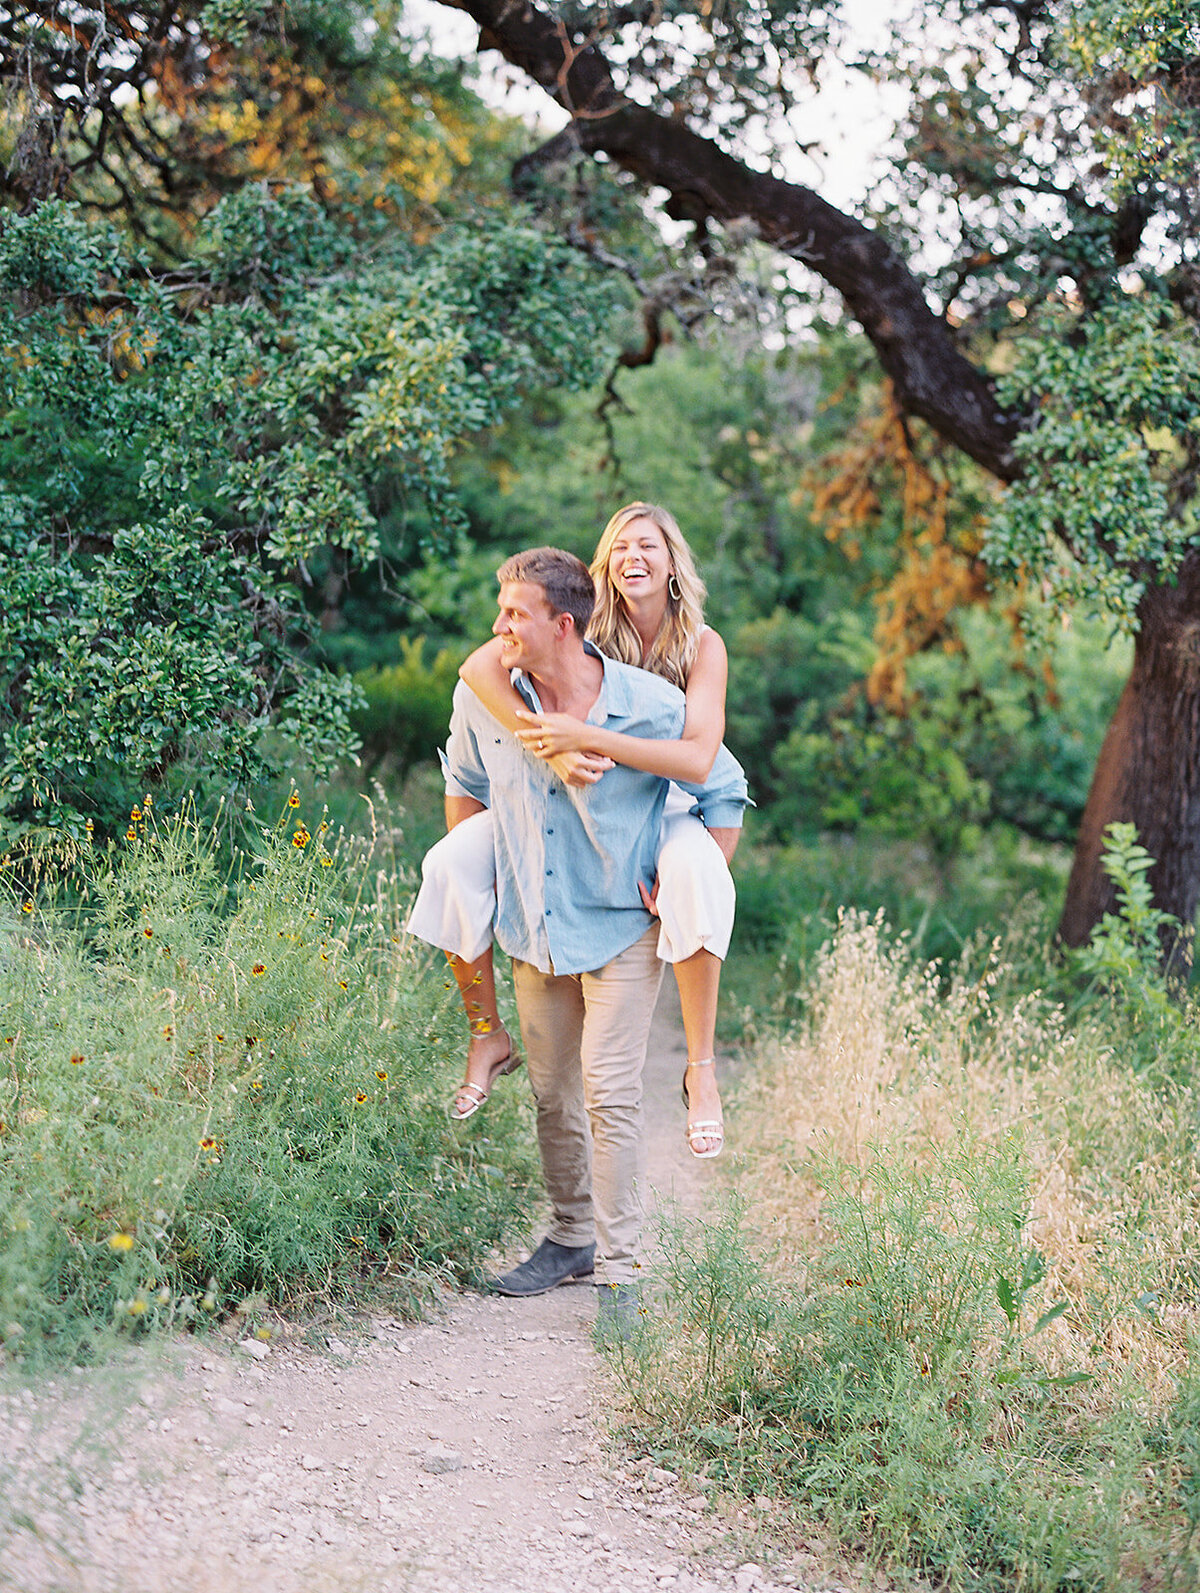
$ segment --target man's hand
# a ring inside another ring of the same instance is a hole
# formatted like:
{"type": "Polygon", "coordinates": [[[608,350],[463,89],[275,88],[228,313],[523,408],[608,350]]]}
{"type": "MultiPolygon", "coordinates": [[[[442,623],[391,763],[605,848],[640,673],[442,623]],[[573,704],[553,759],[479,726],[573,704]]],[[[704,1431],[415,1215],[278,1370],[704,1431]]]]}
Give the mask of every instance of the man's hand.
{"type": "Polygon", "coordinates": [[[614,766],[613,760],[586,752],[569,751],[548,755],[545,759],[564,784],[572,786],[584,786],[596,783],[606,771],[614,766]]]}
{"type": "MultiPolygon", "coordinates": [[[[727,865],[730,863],[740,839],[741,827],[709,828],[708,833],[720,850],[727,865]]],[[[657,902],[660,881],[656,875],[652,889],[648,892],[642,882],[638,880],[638,888],[645,910],[656,918],[660,917],[657,902]]]]}

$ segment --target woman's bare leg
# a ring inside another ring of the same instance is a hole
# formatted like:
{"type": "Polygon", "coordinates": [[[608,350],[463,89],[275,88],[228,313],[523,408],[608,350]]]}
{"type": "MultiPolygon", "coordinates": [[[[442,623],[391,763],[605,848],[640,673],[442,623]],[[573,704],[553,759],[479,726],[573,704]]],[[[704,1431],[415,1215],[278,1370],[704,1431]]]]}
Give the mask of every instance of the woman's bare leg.
{"type": "MultiPolygon", "coordinates": [[[[492,950],[490,946],[478,959],[468,962],[452,953],[447,953],[447,958],[460,993],[467,1019],[470,1035],[464,1084],[472,1084],[486,1094],[490,1088],[494,1068],[511,1054],[511,1039],[499,1015],[496,996],[492,950]]],[[[461,1086],[454,1107],[461,1112],[478,1100],[461,1086]]]]}
{"type": "MultiPolygon", "coordinates": [[[[723,1116],[715,1066],[711,1061],[715,1054],[715,1031],[722,960],[703,948],[673,965],[681,1002],[681,1012],[687,1045],[688,1066],[685,1079],[689,1108],[688,1123],[708,1122],[723,1123],[723,1116]]],[[[720,1136],[701,1136],[690,1142],[695,1153],[711,1152],[720,1142],[720,1136]]]]}

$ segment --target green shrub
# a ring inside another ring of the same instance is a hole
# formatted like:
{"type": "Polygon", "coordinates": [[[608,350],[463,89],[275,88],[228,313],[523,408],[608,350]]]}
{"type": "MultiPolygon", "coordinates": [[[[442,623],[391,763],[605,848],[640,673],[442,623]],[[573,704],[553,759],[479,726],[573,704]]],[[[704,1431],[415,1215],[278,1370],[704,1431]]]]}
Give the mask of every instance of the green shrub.
{"type": "Polygon", "coordinates": [[[533,1168],[528,1134],[515,1091],[494,1102],[479,1130],[453,1128],[443,1112],[461,1052],[446,981],[400,929],[410,881],[388,866],[380,833],[360,842],[304,822],[298,804],[253,834],[232,874],[221,874],[216,834],[187,813],[166,819],[136,808],[124,841],[95,857],[85,850],[44,882],[37,901],[19,890],[2,910],[9,930],[0,962],[0,1129],[0,1331],[8,1348],[77,1354],[110,1325],[125,1329],[203,1318],[254,1292],[273,1302],[349,1296],[375,1278],[395,1280],[401,1304],[414,1309],[434,1282],[478,1279],[485,1257],[516,1221],[533,1168]]]}
{"type": "Polygon", "coordinates": [[[1155,862],[1139,841],[1135,825],[1115,821],[1106,828],[1102,866],[1116,887],[1117,910],[1104,913],[1086,945],[1068,953],[1066,976],[1084,978],[1084,988],[1072,993],[1073,1010],[1103,1009],[1115,1034],[1122,1035],[1121,1050],[1133,1067],[1190,1079],[1194,1074],[1198,1048],[1195,999],[1187,990],[1178,965],[1190,966],[1195,931],[1154,906],[1148,875],[1155,862]],[[1170,949],[1171,960],[1164,966],[1164,946],[1170,949]]]}
{"type": "Polygon", "coordinates": [[[354,678],[365,699],[365,705],[352,716],[353,728],[362,741],[366,758],[375,765],[386,759],[395,765],[401,778],[414,762],[433,759],[446,736],[461,657],[441,649],[430,664],[424,660],[424,638],[401,637],[400,641],[401,659],[397,664],[360,671],[354,678]]]}

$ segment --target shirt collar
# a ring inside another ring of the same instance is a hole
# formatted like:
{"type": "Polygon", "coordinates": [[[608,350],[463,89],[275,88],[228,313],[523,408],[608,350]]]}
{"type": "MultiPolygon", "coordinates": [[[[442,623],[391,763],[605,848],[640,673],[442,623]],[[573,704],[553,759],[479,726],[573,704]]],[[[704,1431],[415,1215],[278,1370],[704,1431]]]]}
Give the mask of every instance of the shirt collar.
{"type": "MultiPolygon", "coordinates": [[[[585,638],[583,645],[586,652],[599,659],[603,672],[601,687],[585,721],[591,724],[603,724],[611,712],[629,711],[630,693],[628,683],[609,667],[611,661],[590,641],[585,638]]],[[[533,681],[518,667],[511,672],[512,685],[528,700],[535,711],[541,713],[542,709],[533,681]]]]}

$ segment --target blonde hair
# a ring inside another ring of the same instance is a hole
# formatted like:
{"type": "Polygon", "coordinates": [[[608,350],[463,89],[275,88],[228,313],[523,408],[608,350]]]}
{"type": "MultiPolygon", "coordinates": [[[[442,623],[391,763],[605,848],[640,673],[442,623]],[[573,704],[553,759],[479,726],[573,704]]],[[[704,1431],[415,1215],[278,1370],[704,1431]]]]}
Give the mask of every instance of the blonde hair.
{"type": "Polygon", "coordinates": [[[696,569],[691,551],[674,517],[662,507],[638,501],[619,509],[605,526],[589,568],[596,590],[596,602],[588,632],[589,639],[603,652],[622,661],[644,667],[685,690],[704,625],[703,610],[706,589],[696,569]],[[668,586],[667,608],[648,655],[643,659],[642,643],[622,599],[609,577],[608,564],[614,542],[631,520],[647,518],[662,532],[667,548],[677,598],[668,586]]]}

